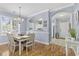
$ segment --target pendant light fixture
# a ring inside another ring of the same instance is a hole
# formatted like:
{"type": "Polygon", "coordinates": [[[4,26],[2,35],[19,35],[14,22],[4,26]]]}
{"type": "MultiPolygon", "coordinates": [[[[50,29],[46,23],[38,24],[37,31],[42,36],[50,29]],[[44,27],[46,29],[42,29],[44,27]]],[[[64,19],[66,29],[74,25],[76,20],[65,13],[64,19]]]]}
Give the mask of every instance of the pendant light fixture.
{"type": "Polygon", "coordinates": [[[19,14],[18,19],[19,23],[23,22],[24,20],[21,15],[21,7],[19,7],[19,14]]]}

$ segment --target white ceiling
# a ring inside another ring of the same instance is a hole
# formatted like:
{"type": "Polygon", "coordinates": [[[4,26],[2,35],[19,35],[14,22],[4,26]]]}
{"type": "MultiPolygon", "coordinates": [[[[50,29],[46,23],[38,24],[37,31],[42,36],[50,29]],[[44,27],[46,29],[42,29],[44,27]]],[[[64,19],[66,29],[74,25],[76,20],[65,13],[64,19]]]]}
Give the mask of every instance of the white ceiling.
{"type": "Polygon", "coordinates": [[[21,6],[22,7],[21,12],[22,16],[26,17],[27,16],[40,11],[47,9],[54,9],[59,8],[70,4],[67,3],[0,3],[0,11],[1,11],[5,12],[3,11],[14,14],[18,14],[19,12],[19,6],[21,6]]]}
{"type": "Polygon", "coordinates": [[[70,17],[72,13],[66,12],[60,12],[55,15],[53,17],[58,20],[62,22],[67,22],[68,21],[69,23],[69,19],[72,17],[70,17]]]}

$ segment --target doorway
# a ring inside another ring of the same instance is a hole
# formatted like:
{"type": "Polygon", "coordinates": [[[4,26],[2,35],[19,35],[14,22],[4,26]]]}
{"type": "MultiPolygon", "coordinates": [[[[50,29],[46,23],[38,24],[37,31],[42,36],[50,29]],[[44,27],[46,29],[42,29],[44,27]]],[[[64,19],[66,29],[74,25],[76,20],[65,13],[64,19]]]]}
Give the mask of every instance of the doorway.
{"type": "Polygon", "coordinates": [[[71,13],[65,12],[58,12],[60,13],[56,13],[52,18],[51,33],[52,31],[51,35],[53,39],[66,39],[64,38],[69,37],[69,32],[70,26],[72,22],[70,22],[71,18],[71,13]]]}

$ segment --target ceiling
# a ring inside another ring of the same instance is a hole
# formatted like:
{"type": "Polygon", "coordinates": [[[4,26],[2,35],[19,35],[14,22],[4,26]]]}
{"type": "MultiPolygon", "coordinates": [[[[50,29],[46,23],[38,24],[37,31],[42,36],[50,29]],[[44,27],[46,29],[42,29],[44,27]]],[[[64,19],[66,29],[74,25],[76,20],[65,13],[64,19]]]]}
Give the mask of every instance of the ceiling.
{"type": "Polygon", "coordinates": [[[21,12],[21,13],[23,17],[27,17],[27,16],[35,13],[46,9],[54,9],[59,8],[70,4],[68,3],[0,3],[0,11],[2,12],[6,12],[12,14],[18,15],[19,13],[19,6],[21,6],[22,7],[21,12]]]}
{"type": "Polygon", "coordinates": [[[68,20],[68,23],[71,17],[72,13],[66,12],[60,12],[53,16],[54,18],[54,19],[60,20],[58,21],[62,22],[67,22],[68,20]]]}

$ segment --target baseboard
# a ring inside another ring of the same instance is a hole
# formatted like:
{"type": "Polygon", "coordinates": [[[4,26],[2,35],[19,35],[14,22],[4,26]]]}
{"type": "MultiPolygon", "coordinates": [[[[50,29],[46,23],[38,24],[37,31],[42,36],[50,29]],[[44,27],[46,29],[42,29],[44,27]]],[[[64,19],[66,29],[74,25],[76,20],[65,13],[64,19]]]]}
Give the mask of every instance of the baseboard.
{"type": "Polygon", "coordinates": [[[3,42],[1,43],[0,44],[1,45],[8,44],[8,42],[3,42]]]}
{"type": "Polygon", "coordinates": [[[38,40],[36,40],[34,41],[42,44],[49,45],[49,43],[40,41],[38,40]]]}
{"type": "MultiPolygon", "coordinates": [[[[40,41],[38,40],[36,40],[34,41],[42,44],[49,45],[49,43],[40,41]]],[[[0,44],[1,45],[8,44],[8,42],[3,42],[1,43],[0,44]]]]}

